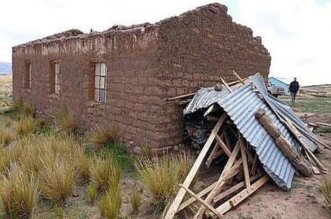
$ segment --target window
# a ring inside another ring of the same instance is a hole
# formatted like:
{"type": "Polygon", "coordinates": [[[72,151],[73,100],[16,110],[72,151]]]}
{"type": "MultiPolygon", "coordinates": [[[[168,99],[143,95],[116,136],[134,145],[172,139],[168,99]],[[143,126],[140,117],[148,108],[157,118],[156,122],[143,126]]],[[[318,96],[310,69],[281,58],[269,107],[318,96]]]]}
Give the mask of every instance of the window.
{"type": "Polygon", "coordinates": [[[105,63],[97,63],[95,64],[94,81],[94,100],[100,102],[106,102],[106,89],[105,91],[106,78],[107,68],[105,63]]]}
{"type": "Polygon", "coordinates": [[[26,62],[25,71],[24,80],[25,88],[27,89],[31,89],[31,81],[32,83],[31,79],[32,69],[31,64],[30,62],[26,62]]]}
{"type": "Polygon", "coordinates": [[[58,94],[59,94],[60,88],[60,76],[59,67],[59,63],[54,63],[54,68],[55,72],[54,73],[55,77],[55,81],[54,85],[55,93],[58,94]]]}
{"type": "Polygon", "coordinates": [[[59,94],[60,90],[60,66],[58,62],[52,61],[50,64],[50,94],[55,93],[55,94],[59,94]]]}

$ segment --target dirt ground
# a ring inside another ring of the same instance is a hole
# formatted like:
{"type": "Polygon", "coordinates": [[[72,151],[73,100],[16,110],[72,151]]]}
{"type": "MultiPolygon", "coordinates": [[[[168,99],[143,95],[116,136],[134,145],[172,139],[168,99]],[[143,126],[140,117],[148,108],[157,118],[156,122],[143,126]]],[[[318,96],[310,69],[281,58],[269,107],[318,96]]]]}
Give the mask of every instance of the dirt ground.
{"type": "MultiPolygon", "coordinates": [[[[323,149],[319,157],[323,164],[328,168],[329,172],[323,175],[315,175],[311,178],[295,177],[290,191],[284,191],[279,188],[271,181],[264,186],[234,209],[224,215],[224,218],[235,219],[242,219],[246,218],[257,219],[261,218],[284,219],[290,218],[317,219],[331,218],[331,210],[327,209],[322,195],[319,190],[321,186],[327,178],[331,179],[331,150],[323,149]]],[[[160,218],[160,214],[154,214],[154,210],[152,206],[153,201],[146,190],[143,185],[134,172],[125,173],[121,181],[122,197],[122,218],[130,218],[149,219],[160,218]],[[138,214],[132,214],[129,199],[130,194],[134,185],[140,190],[143,198],[143,203],[138,214]]],[[[307,122],[322,122],[331,123],[331,98],[308,98],[305,96],[299,96],[299,100],[297,104],[293,106],[300,116],[307,122]]],[[[101,218],[97,204],[91,205],[87,204],[86,186],[78,186],[74,191],[75,196],[70,199],[65,208],[65,218],[101,218]]],[[[11,105],[11,78],[8,76],[0,76],[0,111],[7,108],[11,105]]],[[[44,203],[35,210],[34,218],[55,218],[57,215],[54,210],[48,205],[44,203]]],[[[330,130],[318,130],[322,136],[321,138],[331,146],[331,135],[330,130]]],[[[206,175],[211,177],[208,181],[213,182],[219,171],[212,169],[206,175]]],[[[206,187],[208,185],[201,185],[198,181],[196,186],[206,187]]],[[[288,102],[289,97],[282,97],[282,99],[288,102]]],[[[3,122],[4,117],[0,115],[0,123],[3,122]]]]}

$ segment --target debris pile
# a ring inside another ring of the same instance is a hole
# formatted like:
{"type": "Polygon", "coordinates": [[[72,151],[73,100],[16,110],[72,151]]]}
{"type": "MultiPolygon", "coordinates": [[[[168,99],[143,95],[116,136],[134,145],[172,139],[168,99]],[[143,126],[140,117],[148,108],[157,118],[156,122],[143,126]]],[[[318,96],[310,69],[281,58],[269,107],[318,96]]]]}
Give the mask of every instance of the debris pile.
{"type": "Polygon", "coordinates": [[[331,148],[314,135],[311,131],[289,107],[277,99],[269,95],[262,77],[258,74],[243,80],[235,71],[233,75],[239,79],[235,83],[227,84],[222,77],[222,86],[217,85],[213,88],[203,88],[199,90],[188,104],[184,111],[186,132],[195,148],[199,150],[199,154],[192,168],[180,188],[178,193],[166,213],[165,218],[169,219],[183,212],[193,206],[199,206],[193,213],[195,219],[205,216],[220,217],[232,208],[236,206],[262,186],[271,178],[278,186],[285,190],[289,190],[295,173],[307,177],[316,174],[325,173],[326,169],[314,154],[324,148],[331,148]],[[218,180],[200,191],[194,193],[190,187],[202,163],[209,167],[212,161],[225,160],[225,165],[219,165],[221,170],[218,180]]]}

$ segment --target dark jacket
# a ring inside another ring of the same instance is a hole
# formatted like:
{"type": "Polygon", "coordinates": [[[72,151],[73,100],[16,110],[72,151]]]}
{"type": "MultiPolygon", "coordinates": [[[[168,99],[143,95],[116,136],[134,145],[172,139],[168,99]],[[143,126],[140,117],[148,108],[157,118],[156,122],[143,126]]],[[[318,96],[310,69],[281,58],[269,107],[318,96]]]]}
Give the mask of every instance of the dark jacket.
{"type": "Polygon", "coordinates": [[[293,93],[297,93],[299,89],[299,83],[297,81],[293,81],[290,83],[289,90],[289,91],[293,93]]]}

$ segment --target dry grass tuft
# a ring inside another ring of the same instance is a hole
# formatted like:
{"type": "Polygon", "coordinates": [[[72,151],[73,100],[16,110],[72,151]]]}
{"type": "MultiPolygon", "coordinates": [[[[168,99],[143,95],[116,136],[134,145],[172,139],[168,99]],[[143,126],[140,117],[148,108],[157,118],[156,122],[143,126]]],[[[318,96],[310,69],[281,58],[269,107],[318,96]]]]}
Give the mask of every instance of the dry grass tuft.
{"type": "Polygon", "coordinates": [[[178,156],[174,156],[168,155],[161,158],[155,158],[155,163],[151,160],[146,158],[142,159],[134,164],[137,170],[139,175],[146,186],[152,197],[155,199],[158,210],[162,210],[165,206],[168,201],[175,195],[179,184],[184,178],[190,169],[193,163],[193,159],[189,154],[183,153],[178,156]]]}
{"type": "Polygon", "coordinates": [[[77,122],[74,116],[66,109],[63,110],[59,112],[58,113],[55,119],[56,119],[56,123],[60,132],[64,132],[70,134],[75,133],[78,129],[79,127],[77,122]]]}
{"type": "Polygon", "coordinates": [[[108,219],[115,219],[119,218],[121,205],[122,201],[120,189],[119,189],[118,185],[112,185],[112,186],[107,193],[102,196],[99,203],[99,208],[102,216],[106,217],[108,219]]]}
{"type": "Polygon", "coordinates": [[[0,146],[8,146],[14,139],[14,137],[8,129],[2,128],[0,127],[1,128],[0,133],[0,146]]]}
{"type": "Polygon", "coordinates": [[[108,143],[110,143],[114,142],[118,140],[117,131],[114,127],[110,128],[103,126],[99,126],[94,133],[93,132],[90,138],[90,142],[97,148],[101,148],[105,147],[108,143]]]}
{"type": "Polygon", "coordinates": [[[18,168],[11,171],[8,176],[3,179],[1,183],[0,192],[2,206],[3,212],[7,218],[30,218],[36,205],[37,205],[38,190],[36,178],[33,175],[29,176],[18,168]]]}
{"type": "Polygon", "coordinates": [[[132,211],[135,213],[137,213],[138,212],[142,202],[141,194],[139,192],[136,187],[134,187],[131,194],[130,198],[130,202],[132,207],[132,211]]]}
{"type": "Polygon", "coordinates": [[[121,170],[118,164],[113,157],[114,156],[108,155],[104,160],[96,159],[95,164],[91,167],[92,181],[95,186],[96,186],[97,190],[101,192],[105,192],[109,189],[111,185],[117,185],[119,182],[121,174],[121,170]]]}
{"type": "Polygon", "coordinates": [[[43,161],[43,167],[39,174],[40,180],[40,185],[41,193],[44,198],[49,200],[53,203],[60,204],[64,203],[68,197],[72,194],[75,183],[75,173],[74,169],[67,161],[58,159],[54,162],[50,162],[46,160],[43,161]]]}
{"type": "Polygon", "coordinates": [[[9,128],[13,126],[14,122],[13,120],[7,117],[6,118],[4,122],[5,127],[9,128]]]}
{"type": "Polygon", "coordinates": [[[326,202],[328,208],[331,208],[331,179],[327,180],[326,179],[324,186],[323,185],[320,189],[323,195],[326,202]]]}
{"type": "Polygon", "coordinates": [[[31,133],[32,133],[37,130],[38,125],[35,119],[31,116],[22,116],[18,122],[17,121],[16,129],[16,133],[20,136],[26,136],[31,133]]]}

